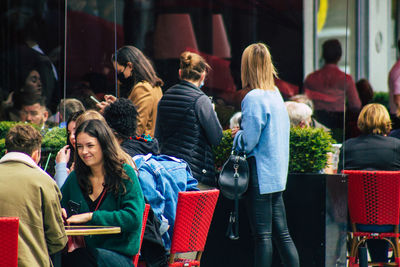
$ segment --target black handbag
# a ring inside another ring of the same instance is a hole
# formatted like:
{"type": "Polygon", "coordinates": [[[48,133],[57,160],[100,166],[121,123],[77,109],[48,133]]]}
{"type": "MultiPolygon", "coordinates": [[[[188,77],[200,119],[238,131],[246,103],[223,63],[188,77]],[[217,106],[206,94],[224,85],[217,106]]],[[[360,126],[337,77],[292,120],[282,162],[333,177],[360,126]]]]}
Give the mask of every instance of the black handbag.
{"type": "MultiPolygon", "coordinates": [[[[228,199],[234,200],[234,210],[230,214],[229,223],[227,231],[227,235],[230,239],[235,240],[239,239],[239,211],[238,213],[239,205],[239,199],[243,197],[247,190],[249,182],[249,168],[244,151],[236,151],[236,144],[233,148],[230,156],[223,166],[219,176],[218,182],[221,193],[228,199]]],[[[243,142],[242,144],[241,148],[244,148],[243,142]]]]}

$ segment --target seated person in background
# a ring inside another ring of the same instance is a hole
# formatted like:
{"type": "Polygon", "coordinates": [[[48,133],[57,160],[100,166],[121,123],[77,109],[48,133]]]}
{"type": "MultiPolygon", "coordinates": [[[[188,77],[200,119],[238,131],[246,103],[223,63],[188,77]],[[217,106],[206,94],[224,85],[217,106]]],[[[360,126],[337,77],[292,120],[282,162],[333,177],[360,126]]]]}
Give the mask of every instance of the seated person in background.
{"type": "Polygon", "coordinates": [[[42,130],[46,128],[50,128],[54,126],[54,125],[46,123],[49,116],[49,113],[45,105],[45,99],[42,97],[37,97],[29,98],[27,97],[23,102],[19,110],[20,118],[21,122],[27,122],[35,124],[39,126],[42,130]]]}
{"type": "Polygon", "coordinates": [[[28,66],[23,68],[19,74],[19,82],[16,89],[14,90],[8,95],[7,100],[2,102],[3,107],[5,111],[6,117],[5,119],[11,121],[20,121],[19,111],[21,104],[28,99],[35,97],[41,97],[42,93],[42,85],[39,72],[34,68],[36,67],[28,66]]]}
{"type": "Polygon", "coordinates": [[[62,211],[60,206],[61,194],[56,184],[50,176],[37,166],[40,159],[41,143],[42,138],[39,132],[30,125],[17,125],[9,130],[5,140],[5,145],[8,153],[0,159],[0,216],[19,217],[18,258],[18,266],[52,266],[49,256],[61,250],[65,247],[67,240],[61,215],[62,211]]]}
{"type": "MultiPolygon", "coordinates": [[[[312,126],[312,109],[307,105],[308,104],[291,101],[286,101],[285,104],[286,107],[288,112],[291,127],[301,127],[299,128],[311,127],[316,128],[312,126]]],[[[328,164],[326,168],[322,169],[323,173],[331,174],[335,173],[332,164],[333,156],[332,152],[328,152],[327,155],[328,160],[328,164]]]]}
{"type": "Polygon", "coordinates": [[[357,92],[358,92],[361,103],[362,108],[363,107],[368,104],[373,100],[374,94],[373,88],[367,79],[360,79],[356,84],[357,92]]]}
{"type": "Polygon", "coordinates": [[[82,102],[77,99],[72,98],[68,98],[66,99],[62,99],[60,103],[57,108],[57,109],[59,113],[59,122],[60,120],[59,127],[64,129],[67,125],[67,121],[73,113],[79,112],[80,111],[84,112],[85,111],[85,107],[83,106],[82,102]]]}
{"type": "Polygon", "coordinates": [[[296,127],[298,126],[302,128],[310,126],[311,122],[312,109],[307,105],[303,103],[299,103],[291,101],[286,101],[285,104],[289,116],[291,127],[296,127]]]}
{"type": "Polygon", "coordinates": [[[242,113],[240,112],[236,112],[230,119],[229,123],[229,127],[232,131],[232,134],[236,134],[236,132],[240,129],[241,119],[242,113]]]}
{"type": "Polygon", "coordinates": [[[146,155],[150,153],[154,155],[159,155],[159,148],[157,140],[148,135],[136,136],[137,124],[137,118],[138,114],[136,109],[131,100],[120,98],[104,108],[103,115],[107,123],[113,131],[116,136],[118,141],[123,149],[131,156],[140,155],[146,155]]]}
{"type": "MultiPolygon", "coordinates": [[[[311,108],[313,114],[314,112],[314,108],[313,101],[310,99],[304,94],[300,94],[293,96],[288,100],[300,103],[303,103],[307,105],[311,108]]],[[[330,133],[330,129],[327,128],[327,127],[316,120],[312,114],[311,119],[310,127],[319,128],[325,129],[323,130],[330,133]]]]}
{"type": "Polygon", "coordinates": [[[75,139],[76,121],[79,116],[84,113],[83,111],[79,111],[70,115],[66,125],[67,133],[67,145],[60,149],[56,157],[55,174],[54,178],[58,186],[61,188],[69,174],[73,170],[74,166],[73,161],[73,157],[75,149],[75,139]]]}
{"type": "Polygon", "coordinates": [[[88,120],[81,123],[76,130],[75,170],[71,172],[69,176],[61,189],[63,196],[61,203],[64,208],[68,210],[67,223],[106,226],[116,226],[121,227],[121,233],[117,235],[91,236],[85,237],[86,248],[79,248],[63,256],[63,266],[117,266],[121,267],[132,266],[132,256],[138,253],[140,243],[142,220],[144,209],[144,199],[131,157],[122,150],[110,128],[103,122],[99,120],[88,120]],[[72,202],[81,203],[76,215],[72,214],[70,207],[72,202]]]}
{"type": "MultiPolygon", "coordinates": [[[[358,137],[347,140],[342,147],[338,169],[355,170],[380,170],[395,171],[400,170],[400,140],[386,135],[391,131],[391,122],[389,114],[386,108],[380,104],[372,103],[374,104],[368,104],[362,109],[358,118],[358,126],[362,134],[358,137]],[[343,157],[344,152],[344,162],[342,162],[343,157]]],[[[371,258],[373,262],[388,261],[388,243],[382,240],[368,240],[367,243],[371,258]]],[[[379,225],[375,228],[370,231],[379,231],[379,225]]],[[[362,225],[358,228],[363,231],[362,225]]],[[[366,231],[371,229],[363,229],[366,231]]]]}

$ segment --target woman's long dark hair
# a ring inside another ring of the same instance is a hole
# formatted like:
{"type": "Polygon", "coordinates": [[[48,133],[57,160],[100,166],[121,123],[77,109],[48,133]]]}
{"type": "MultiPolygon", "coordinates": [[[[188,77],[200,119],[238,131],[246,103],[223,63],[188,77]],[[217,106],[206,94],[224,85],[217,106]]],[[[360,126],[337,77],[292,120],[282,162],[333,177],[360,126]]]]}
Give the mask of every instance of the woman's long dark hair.
{"type": "Polygon", "coordinates": [[[133,46],[124,46],[117,50],[116,52],[112,57],[112,61],[117,63],[122,66],[127,66],[127,63],[130,62],[132,63],[133,71],[132,69],[134,83],[133,85],[142,81],[146,81],[154,87],[159,87],[163,86],[163,82],[157,75],[150,60],[143,54],[140,50],[133,46]]]}
{"type": "MultiPolygon", "coordinates": [[[[69,146],[70,152],[70,156],[71,154],[68,164],[67,162],[67,167],[70,168],[75,159],[74,157],[75,153],[75,149],[70,141],[70,134],[68,131],[68,127],[70,123],[71,122],[75,122],[80,115],[83,114],[83,111],[79,111],[70,115],[67,121],[66,127],[67,133],[67,145],[69,146]]],[[[76,138],[76,135],[75,136],[76,138]]]]}
{"type": "MultiPolygon", "coordinates": [[[[122,179],[129,179],[123,168],[122,164],[127,162],[125,157],[126,153],[121,149],[117,141],[110,128],[103,122],[99,120],[88,120],[79,125],[75,132],[76,139],[80,133],[85,133],[97,139],[101,147],[103,154],[103,166],[105,173],[105,186],[109,192],[113,192],[116,196],[121,188],[123,194],[127,191],[122,179]]],[[[81,159],[78,154],[78,149],[76,149],[75,156],[75,170],[79,184],[83,192],[90,195],[93,191],[92,185],[89,180],[89,176],[92,175],[91,169],[81,159]]]]}

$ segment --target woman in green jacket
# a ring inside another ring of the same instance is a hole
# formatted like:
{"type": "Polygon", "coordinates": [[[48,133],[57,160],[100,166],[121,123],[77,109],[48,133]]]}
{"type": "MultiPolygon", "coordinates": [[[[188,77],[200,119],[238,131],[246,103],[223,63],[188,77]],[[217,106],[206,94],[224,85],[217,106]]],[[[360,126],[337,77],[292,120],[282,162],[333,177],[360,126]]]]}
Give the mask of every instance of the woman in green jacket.
{"type": "Polygon", "coordinates": [[[121,267],[132,266],[132,256],[136,254],[139,248],[144,202],[143,194],[130,157],[119,146],[110,128],[103,122],[99,120],[90,120],[82,123],[76,131],[75,169],[69,176],[61,189],[63,196],[61,203],[68,213],[67,224],[79,224],[107,226],[121,226],[121,234],[85,236],[86,247],[77,249],[63,256],[63,266],[117,266],[121,267]]]}

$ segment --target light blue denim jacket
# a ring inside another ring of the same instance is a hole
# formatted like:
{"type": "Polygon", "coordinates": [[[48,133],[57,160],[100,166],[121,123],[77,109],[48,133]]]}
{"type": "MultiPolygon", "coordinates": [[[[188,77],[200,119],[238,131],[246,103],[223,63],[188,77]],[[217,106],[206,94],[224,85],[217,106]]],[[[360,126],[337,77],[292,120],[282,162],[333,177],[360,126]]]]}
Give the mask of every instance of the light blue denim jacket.
{"type": "Polygon", "coordinates": [[[241,127],[243,130],[238,131],[234,140],[234,144],[238,143],[238,149],[242,150],[241,145],[243,143],[247,157],[254,156],[256,160],[260,194],[265,194],[279,192],[285,190],[287,178],[289,157],[289,148],[290,124],[288,114],[279,90],[276,87],[275,90],[269,90],[253,89],[246,95],[242,102],[242,114],[241,127]]]}
{"type": "Polygon", "coordinates": [[[197,180],[193,178],[189,167],[185,161],[165,155],[156,156],[151,154],[145,156],[141,155],[136,156],[133,158],[139,171],[139,180],[144,196],[148,201],[156,215],[162,223],[164,217],[167,219],[170,226],[167,232],[162,235],[165,247],[168,249],[170,248],[171,238],[175,219],[178,196],[179,191],[198,191],[197,184],[197,180]]]}

